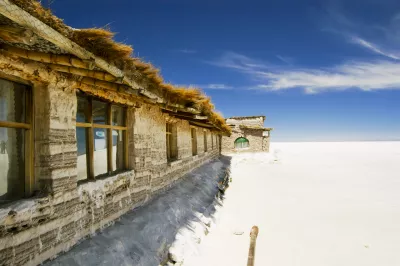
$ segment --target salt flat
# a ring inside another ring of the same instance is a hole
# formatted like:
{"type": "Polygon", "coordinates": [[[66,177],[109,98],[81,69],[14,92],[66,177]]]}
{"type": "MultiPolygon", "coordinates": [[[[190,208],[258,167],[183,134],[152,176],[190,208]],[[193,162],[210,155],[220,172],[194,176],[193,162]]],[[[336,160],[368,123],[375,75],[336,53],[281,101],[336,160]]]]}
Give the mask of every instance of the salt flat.
{"type": "Polygon", "coordinates": [[[297,265],[304,266],[400,266],[400,142],[332,142],[330,143],[273,143],[271,154],[241,154],[232,156],[231,165],[233,182],[227,192],[223,207],[219,211],[216,226],[199,244],[197,253],[185,259],[185,265],[246,265],[250,230],[253,225],[258,225],[260,229],[256,250],[256,265],[291,266],[297,265]]]}

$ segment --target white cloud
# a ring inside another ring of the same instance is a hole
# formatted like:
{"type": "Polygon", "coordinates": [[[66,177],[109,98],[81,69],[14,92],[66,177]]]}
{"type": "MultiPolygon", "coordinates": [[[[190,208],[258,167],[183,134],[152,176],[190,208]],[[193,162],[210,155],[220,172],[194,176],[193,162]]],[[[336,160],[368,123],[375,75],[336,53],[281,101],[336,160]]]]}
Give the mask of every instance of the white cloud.
{"type": "Polygon", "coordinates": [[[283,62],[289,65],[292,65],[294,61],[294,59],[290,57],[286,56],[276,55],[277,58],[283,62]]]}
{"type": "Polygon", "coordinates": [[[265,72],[260,75],[265,79],[265,84],[260,84],[257,88],[268,90],[280,90],[294,88],[304,88],[309,93],[315,93],[327,90],[343,90],[351,88],[358,88],[365,91],[373,90],[392,89],[400,89],[400,63],[389,61],[376,61],[374,62],[357,62],[347,63],[327,70],[307,69],[292,70],[280,72],[265,72]]]}
{"type": "Polygon", "coordinates": [[[214,61],[208,62],[206,62],[216,66],[233,69],[238,70],[244,72],[248,72],[248,71],[252,72],[256,69],[267,69],[270,65],[262,61],[253,59],[249,57],[238,53],[232,52],[224,52],[221,57],[214,61]]]}
{"type": "Polygon", "coordinates": [[[198,52],[197,50],[187,49],[176,49],[178,50],[174,50],[177,52],[187,54],[194,54],[198,52]]]}
{"type": "Polygon", "coordinates": [[[352,42],[362,46],[376,53],[387,57],[392,59],[399,60],[400,60],[400,57],[390,52],[386,51],[383,50],[376,45],[372,43],[358,37],[354,36],[352,36],[351,39],[352,42]]]}
{"type": "Polygon", "coordinates": [[[198,84],[182,85],[180,86],[187,87],[192,87],[204,89],[219,90],[233,89],[233,87],[225,84],[211,83],[213,84],[198,84]]]}

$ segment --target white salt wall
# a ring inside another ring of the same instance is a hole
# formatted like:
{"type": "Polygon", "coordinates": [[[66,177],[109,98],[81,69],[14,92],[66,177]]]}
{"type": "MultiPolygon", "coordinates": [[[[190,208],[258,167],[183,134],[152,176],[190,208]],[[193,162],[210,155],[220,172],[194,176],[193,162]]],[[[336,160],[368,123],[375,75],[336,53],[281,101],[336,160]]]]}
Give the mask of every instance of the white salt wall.
{"type": "Polygon", "coordinates": [[[223,207],[218,214],[220,218],[212,232],[204,238],[198,247],[198,254],[185,258],[185,265],[246,265],[249,242],[249,233],[252,225],[258,225],[260,230],[256,250],[256,265],[295,266],[396,266],[400,264],[400,142],[347,142],[345,143],[273,143],[271,154],[242,154],[234,156],[232,162],[232,183],[226,194],[223,207]]]}
{"type": "MultiPolygon", "coordinates": [[[[61,255],[55,259],[44,264],[57,266],[62,265],[124,265],[147,266],[158,265],[160,261],[166,258],[169,248],[179,234],[184,234],[185,240],[179,243],[183,246],[177,248],[186,254],[191,250],[187,247],[196,241],[196,235],[192,236],[186,232],[195,232],[204,234],[205,230],[200,227],[211,222],[218,203],[215,199],[218,189],[218,182],[217,177],[223,173],[225,168],[224,163],[219,160],[214,160],[189,173],[170,189],[154,197],[147,205],[131,211],[124,215],[111,226],[89,239],[83,241],[68,252],[61,255]]],[[[103,187],[114,183],[114,179],[81,185],[78,192],[81,197],[83,192],[88,196],[95,199],[100,198],[103,187]]]]}

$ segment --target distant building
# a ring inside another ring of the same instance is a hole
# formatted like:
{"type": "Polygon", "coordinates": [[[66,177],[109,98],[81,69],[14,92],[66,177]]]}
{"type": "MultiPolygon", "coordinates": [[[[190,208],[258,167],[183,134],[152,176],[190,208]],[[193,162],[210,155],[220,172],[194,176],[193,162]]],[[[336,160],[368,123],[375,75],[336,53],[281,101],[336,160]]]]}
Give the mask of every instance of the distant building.
{"type": "Polygon", "coordinates": [[[253,152],[269,152],[270,138],[270,132],[273,128],[264,128],[265,116],[247,116],[245,117],[233,117],[226,119],[226,123],[231,127],[232,131],[231,136],[222,136],[222,153],[227,153],[248,151],[253,152]]]}

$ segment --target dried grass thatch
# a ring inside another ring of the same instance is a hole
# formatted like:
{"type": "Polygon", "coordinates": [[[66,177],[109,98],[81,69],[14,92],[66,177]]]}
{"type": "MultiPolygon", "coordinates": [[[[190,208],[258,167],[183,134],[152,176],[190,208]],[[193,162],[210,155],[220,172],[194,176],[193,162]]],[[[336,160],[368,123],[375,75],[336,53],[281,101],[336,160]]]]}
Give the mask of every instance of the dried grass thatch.
{"type": "Polygon", "coordinates": [[[189,88],[177,87],[170,84],[164,84],[158,69],[151,64],[144,62],[138,58],[133,58],[133,48],[128,45],[116,42],[113,39],[115,34],[109,30],[100,28],[80,29],[74,29],[66,25],[63,20],[53,15],[51,11],[45,8],[36,0],[9,0],[49,26],[68,38],[94,54],[106,60],[122,70],[128,78],[131,78],[145,86],[151,91],[162,97],[170,103],[181,104],[187,107],[191,107],[195,108],[208,116],[210,121],[227,133],[231,132],[230,127],[226,126],[225,121],[222,116],[214,111],[214,106],[211,102],[210,98],[203,94],[201,90],[194,88],[189,88]]]}

